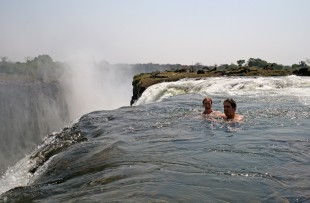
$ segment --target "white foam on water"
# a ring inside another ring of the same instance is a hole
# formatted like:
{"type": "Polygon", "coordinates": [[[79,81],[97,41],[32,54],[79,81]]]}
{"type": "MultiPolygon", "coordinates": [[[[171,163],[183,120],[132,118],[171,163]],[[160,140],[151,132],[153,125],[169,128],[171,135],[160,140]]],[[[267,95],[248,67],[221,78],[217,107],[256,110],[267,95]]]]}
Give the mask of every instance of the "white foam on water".
{"type": "Polygon", "coordinates": [[[1,176],[0,183],[0,194],[1,194],[13,188],[17,187],[26,186],[29,182],[30,180],[33,176],[33,174],[29,173],[30,166],[29,161],[29,156],[26,156],[18,162],[12,167],[9,167],[8,169],[2,177],[1,176]]]}
{"type": "MultiPolygon", "coordinates": [[[[20,187],[29,185],[30,184],[39,177],[41,173],[45,171],[48,166],[49,163],[55,155],[53,156],[41,166],[36,171],[34,174],[29,172],[29,171],[33,166],[33,164],[36,164],[30,158],[31,155],[25,155],[25,157],[19,161],[14,165],[8,168],[6,172],[1,176],[0,181],[0,194],[1,194],[7,191],[16,187],[20,187]]],[[[43,148],[45,146],[53,144],[55,142],[56,136],[59,132],[52,132],[52,133],[44,138],[42,142],[38,147],[37,145],[37,149],[43,148]]],[[[68,124],[67,128],[70,128],[79,121],[80,117],[78,117],[74,120],[69,124],[68,124]]]]}
{"type": "MultiPolygon", "coordinates": [[[[0,181],[0,194],[1,194],[11,189],[18,187],[26,186],[30,184],[44,172],[48,166],[49,163],[55,155],[53,156],[41,166],[36,171],[35,173],[29,173],[30,169],[32,169],[34,164],[36,164],[30,157],[32,156],[30,155],[25,155],[25,157],[19,161],[13,166],[9,167],[5,173],[1,176],[0,181]]],[[[43,141],[37,148],[39,151],[39,149],[44,147],[44,146],[53,144],[55,142],[56,136],[59,132],[54,132],[47,136],[45,137],[43,141]]],[[[70,127],[79,120],[77,118],[76,120],[72,121],[68,127],[70,127]]]]}
{"type": "Polygon", "coordinates": [[[29,171],[32,167],[33,164],[30,159],[30,155],[26,155],[25,157],[18,162],[13,166],[8,168],[8,169],[5,173],[1,178],[0,181],[0,195],[14,188],[26,186],[31,184],[44,172],[55,155],[53,156],[41,166],[38,169],[35,173],[30,173],[29,171]]]}
{"type": "Polygon", "coordinates": [[[174,82],[165,82],[153,85],[146,89],[141,96],[135,103],[134,105],[141,105],[155,102],[159,102],[166,98],[182,94],[188,94],[190,93],[211,96],[223,96],[227,97],[240,96],[254,96],[265,95],[267,94],[272,96],[281,95],[296,96],[300,102],[306,105],[310,103],[310,77],[302,77],[291,75],[293,76],[273,77],[210,77],[197,80],[198,79],[185,79],[174,82]]]}

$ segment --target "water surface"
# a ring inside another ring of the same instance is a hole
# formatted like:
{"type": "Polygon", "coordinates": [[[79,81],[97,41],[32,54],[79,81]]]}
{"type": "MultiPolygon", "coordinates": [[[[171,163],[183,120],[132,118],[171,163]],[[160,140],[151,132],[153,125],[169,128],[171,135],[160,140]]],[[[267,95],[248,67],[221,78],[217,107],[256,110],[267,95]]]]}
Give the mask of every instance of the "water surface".
{"type": "Polygon", "coordinates": [[[309,78],[293,77],[261,78],[217,78],[202,80],[190,80],[160,84],[147,90],[135,106],[108,111],[99,111],[86,114],[70,127],[46,137],[43,143],[32,154],[27,156],[7,172],[0,182],[2,194],[0,200],[6,202],[24,202],[28,201],[45,202],[73,202],[77,201],[88,202],[310,202],[310,196],[310,161],[309,125],[310,115],[309,78]],[[222,111],[222,101],[228,97],[233,97],[237,102],[237,112],[245,116],[244,123],[227,123],[220,121],[211,121],[201,115],[203,96],[212,96],[214,109],[222,111]]]}

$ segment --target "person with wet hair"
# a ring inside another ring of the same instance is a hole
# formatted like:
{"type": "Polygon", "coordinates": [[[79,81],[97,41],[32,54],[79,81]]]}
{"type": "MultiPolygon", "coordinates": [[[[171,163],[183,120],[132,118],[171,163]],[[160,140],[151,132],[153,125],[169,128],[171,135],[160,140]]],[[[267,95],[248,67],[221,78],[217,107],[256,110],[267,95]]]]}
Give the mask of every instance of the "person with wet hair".
{"type": "Polygon", "coordinates": [[[236,102],[232,99],[227,99],[223,102],[224,114],[222,117],[225,121],[238,122],[242,121],[243,120],[243,116],[241,115],[236,113],[237,106],[236,102]]]}
{"type": "Polygon", "coordinates": [[[203,105],[205,109],[203,113],[201,114],[208,116],[216,117],[221,115],[222,113],[218,111],[214,111],[212,108],[213,101],[212,100],[210,97],[205,97],[202,102],[203,105]]]}

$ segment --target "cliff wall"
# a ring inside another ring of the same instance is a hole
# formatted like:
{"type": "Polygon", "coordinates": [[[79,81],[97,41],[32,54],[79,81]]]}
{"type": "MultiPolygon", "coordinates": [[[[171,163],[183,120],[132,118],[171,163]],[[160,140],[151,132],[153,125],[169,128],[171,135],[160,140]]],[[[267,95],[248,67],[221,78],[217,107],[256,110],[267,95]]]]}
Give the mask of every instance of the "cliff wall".
{"type": "Polygon", "coordinates": [[[62,90],[57,82],[44,82],[28,76],[0,74],[0,121],[1,125],[0,132],[0,136],[1,140],[0,145],[0,174],[2,173],[11,165],[31,151],[42,141],[42,137],[51,132],[61,130],[69,120],[67,105],[62,90]]]}

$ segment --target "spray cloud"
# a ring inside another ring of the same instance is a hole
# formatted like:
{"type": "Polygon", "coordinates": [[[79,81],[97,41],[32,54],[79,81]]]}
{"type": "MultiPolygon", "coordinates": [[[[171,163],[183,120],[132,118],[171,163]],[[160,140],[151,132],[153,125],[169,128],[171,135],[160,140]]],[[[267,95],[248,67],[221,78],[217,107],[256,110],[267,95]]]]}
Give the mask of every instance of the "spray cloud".
{"type": "Polygon", "coordinates": [[[131,84],[133,75],[132,67],[129,65],[112,65],[104,61],[98,62],[92,57],[88,57],[87,54],[83,54],[78,57],[74,57],[70,59],[63,75],[60,81],[63,87],[65,93],[65,97],[67,102],[71,119],[74,119],[92,111],[101,110],[108,110],[117,108],[123,106],[128,106],[132,92],[132,88],[131,84]]]}

